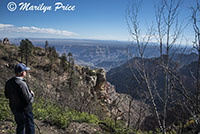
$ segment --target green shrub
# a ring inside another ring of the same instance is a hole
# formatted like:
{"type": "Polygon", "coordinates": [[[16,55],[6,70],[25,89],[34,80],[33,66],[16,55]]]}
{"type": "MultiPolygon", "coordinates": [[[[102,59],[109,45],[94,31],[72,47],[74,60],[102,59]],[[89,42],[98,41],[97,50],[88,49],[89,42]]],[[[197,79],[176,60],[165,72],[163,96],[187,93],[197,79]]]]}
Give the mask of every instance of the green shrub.
{"type": "Polygon", "coordinates": [[[10,109],[8,100],[3,96],[5,95],[1,95],[4,93],[0,92],[0,121],[9,120],[13,120],[13,116],[10,109]]]}
{"type": "MultiPolygon", "coordinates": [[[[105,120],[101,121],[100,121],[96,115],[87,113],[85,112],[80,112],[73,110],[69,110],[68,108],[64,108],[50,101],[47,101],[43,99],[37,99],[36,97],[35,101],[36,100],[33,104],[33,112],[35,117],[34,118],[47,122],[53,125],[55,125],[63,129],[67,128],[71,122],[77,122],[81,123],[85,122],[86,123],[99,125],[105,132],[105,134],[110,132],[113,131],[117,134],[133,134],[131,133],[138,134],[152,134],[154,133],[150,131],[148,132],[143,132],[139,130],[136,131],[134,128],[127,128],[124,122],[122,121],[114,121],[114,120],[110,118],[106,118],[105,120]]],[[[0,121],[11,120],[14,122],[13,114],[12,114],[10,109],[9,106],[8,101],[0,92],[0,121]]],[[[156,134],[161,134],[161,133],[158,128],[156,134]]],[[[175,130],[170,132],[171,133],[176,134],[175,130]]]]}
{"type": "Polygon", "coordinates": [[[0,119],[1,121],[12,118],[11,115],[12,115],[10,111],[10,109],[8,103],[8,102],[0,100],[0,119]]]}
{"type": "Polygon", "coordinates": [[[77,122],[81,123],[84,122],[93,124],[97,124],[99,121],[98,117],[94,115],[82,112],[75,111],[73,110],[69,110],[68,108],[64,108],[60,106],[55,103],[53,103],[49,101],[44,101],[43,99],[39,99],[38,101],[33,104],[34,109],[33,110],[33,111],[35,118],[46,121],[47,122],[53,125],[55,125],[61,128],[67,128],[71,121],[72,122],[77,122]]]}
{"type": "Polygon", "coordinates": [[[113,131],[117,134],[126,134],[135,133],[134,129],[128,128],[126,126],[124,122],[122,121],[115,121],[110,118],[107,118],[101,122],[100,123],[102,129],[106,131],[111,132],[113,131]]]}

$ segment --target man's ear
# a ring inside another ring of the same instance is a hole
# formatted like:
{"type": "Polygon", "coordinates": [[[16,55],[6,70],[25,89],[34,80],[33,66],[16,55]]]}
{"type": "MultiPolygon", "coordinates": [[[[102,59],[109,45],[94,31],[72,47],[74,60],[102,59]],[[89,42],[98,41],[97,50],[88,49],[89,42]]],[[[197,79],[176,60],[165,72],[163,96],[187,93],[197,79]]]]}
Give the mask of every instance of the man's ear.
{"type": "Polygon", "coordinates": [[[22,76],[25,76],[26,72],[24,70],[22,73],[22,76]]]}

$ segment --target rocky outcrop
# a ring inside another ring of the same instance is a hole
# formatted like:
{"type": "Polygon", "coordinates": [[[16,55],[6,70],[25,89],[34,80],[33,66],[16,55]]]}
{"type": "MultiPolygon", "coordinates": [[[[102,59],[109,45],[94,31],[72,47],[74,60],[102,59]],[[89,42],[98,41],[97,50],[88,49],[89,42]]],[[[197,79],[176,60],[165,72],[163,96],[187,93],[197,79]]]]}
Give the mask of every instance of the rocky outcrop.
{"type": "MultiPolygon", "coordinates": [[[[80,79],[81,87],[88,87],[83,89],[82,92],[82,96],[83,96],[88,93],[89,96],[87,96],[88,102],[92,101],[97,103],[102,111],[104,116],[106,115],[116,120],[121,120],[125,121],[127,125],[140,126],[141,124],[148,115],[150,115],[149,106],[142,102],[134,100],[130,95],[117,93],[114,86],[109,83],[106,79],[106,74],[105,70],[101,69],[93,70],[89,68],[81,67],[79,66],[77,73],[78,72],[83,72],[79,74],[80,79]],[[83,81],[86,80],[86,82],[83,81]]],[[[79,89],[78,92],[82,88],[77,88],[79,89]]],[[[97,106],[96,104],[95,107],[97,106]]]]}
{"type": "Polygon", "coordinates": [[[10,43],[9,39],[8,38],[4,38],[3,41],[4,46],[5,45],[9,45],[10,43]]]}

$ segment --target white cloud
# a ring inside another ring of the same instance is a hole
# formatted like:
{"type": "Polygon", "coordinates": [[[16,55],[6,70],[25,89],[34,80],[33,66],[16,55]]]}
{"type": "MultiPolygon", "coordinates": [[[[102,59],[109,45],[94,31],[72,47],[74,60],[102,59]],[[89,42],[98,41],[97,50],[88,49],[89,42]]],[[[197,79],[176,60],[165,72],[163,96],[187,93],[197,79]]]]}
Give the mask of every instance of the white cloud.
{"type": "Polygon", "coordinates": [[[13,25],[9,24],[0,24],[0,29],[3,28],[9,27],[13,27],[13,25]]]}
{"type": "Polygon", "coordinates": [[[17,27],[11,24],[0,24],[0,29],[1,33],[3,33],[9,35],[9,33],[15,34],[17,35],[18,33],[31,34],[29,35],[34,34],[39,34],[45,36],[45,35],[50,36],[48,35],[53,36],[68,37],[74,36],[78,34],[69,31],[63,30],[59,30],[51,28],[41,28],[32,26],[30,27],[25,26],[19,27],[17,27]]]}

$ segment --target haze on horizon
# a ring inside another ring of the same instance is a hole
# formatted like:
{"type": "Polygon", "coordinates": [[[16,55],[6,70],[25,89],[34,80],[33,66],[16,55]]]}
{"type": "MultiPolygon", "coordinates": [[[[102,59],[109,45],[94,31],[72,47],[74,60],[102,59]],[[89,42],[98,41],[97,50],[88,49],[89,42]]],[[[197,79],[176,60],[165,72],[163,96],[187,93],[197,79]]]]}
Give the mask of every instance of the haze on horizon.
{"type": "MultiPolygon", "coordinates": [[[[72,0],[67,1],[65,0],[59,0],[64,5],[75,6],[75,11],[66,11],[62,10],[54,11],[56,1],[48,0],[50,1],[28,0],[19,1],[17,0],[13,0],[16,4],[18,8],[14,11],[9,11],[7,5],[8,7],[9,2],[5,0],[0,0],[0,13],[2,13],[0,23],[0,37],[2,38],[6,37],[11,38],[49,38],[72,39],[81,39],[104,40],[110,40],[127,41],[131,40],[129,34],[125,17],[127,8],[130,3],[130,0],[100,0],[83,0],[85,1],[77,0],[76,1],[72,0]],[[42,4],[45,6],[51,6],[53,10],[44,12],[40,11],[26,11],[20,10],[20,2],[28,3],[33,6],[38,6],[42,4]]],[[[140,25],[143,30],[146,26],[151,25],[155,18],[155,14],[154,7],[157,1],[155,0],[143,0],[140,11],[140,25]]],[[[194,4],[195,0],[189,1],[185,0],[180,15],[180,21],[186,20],[190,21],[191,13],[189,8],[194,4]]],[[[184,43],[186,41],[191,42],[194,36],[192,26],[190,23],[185,30],[185,34],[183,38],[188,38],[183,40],[184,43]]],[[[157,42],[153,40],[152,42],[157,42]]]]}

